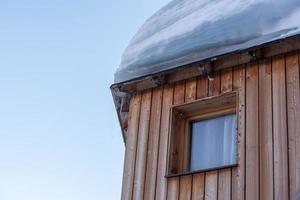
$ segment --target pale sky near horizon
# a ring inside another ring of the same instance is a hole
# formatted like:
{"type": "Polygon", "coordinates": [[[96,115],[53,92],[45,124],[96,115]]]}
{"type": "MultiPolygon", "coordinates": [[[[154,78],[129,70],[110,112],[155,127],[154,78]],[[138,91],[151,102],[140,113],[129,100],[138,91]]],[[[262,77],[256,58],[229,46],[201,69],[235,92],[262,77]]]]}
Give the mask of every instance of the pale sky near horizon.
{"type": "Polygon", "coordinates": [[[113,82],[113,74],[120,61],[121,54],[136,31],[148,17],[170,0],[141,1],[137,0],[129,1],[114,0],[110,1],[88,0],[0,0],[0,181],[0,200],[111,200],[120,199],[122,176],[124,148],[120,130],[109,87],[113,82]]]}

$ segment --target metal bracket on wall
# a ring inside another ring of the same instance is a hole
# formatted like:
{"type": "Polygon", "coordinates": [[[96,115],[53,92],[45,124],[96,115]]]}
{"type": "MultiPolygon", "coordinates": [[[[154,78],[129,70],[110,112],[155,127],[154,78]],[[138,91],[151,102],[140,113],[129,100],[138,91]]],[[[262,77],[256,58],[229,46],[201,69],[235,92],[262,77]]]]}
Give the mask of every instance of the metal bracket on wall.
{"type": "Polygon", "coordinates": [[[207,76],[208,80],[211,80],[209,81],[213,80],[212,76],[213,70],[213,66],[212,68],[213,64],[210,62],[209,63],[205,63],[205,64],[199,66],[199,70],[202,75],[207,76]]]}

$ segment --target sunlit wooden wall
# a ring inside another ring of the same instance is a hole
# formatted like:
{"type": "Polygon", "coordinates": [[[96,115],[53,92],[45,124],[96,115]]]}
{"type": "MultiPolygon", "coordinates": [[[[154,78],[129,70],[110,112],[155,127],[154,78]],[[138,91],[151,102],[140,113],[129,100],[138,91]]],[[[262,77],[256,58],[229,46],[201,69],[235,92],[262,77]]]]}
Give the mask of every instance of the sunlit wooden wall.
{"type": "Polygon", "coordinates": [[[145,91],[134,96],[131,100],[125,157],[122,196],[122,200],[155,200],[175,199],[188,200],[213,200],[222,199],[227,200],[231,199],[244,200],[266,200],[270,199],[281,200],[292,199],[297,190],[300,190],[300,99],[299,76],[299,52],[291,52],[291,53],[231,68],[214,73],[211,81],[204,77],[200,77],[145,91]],[[209,96],[214,96],[231,91],[239,91],[238,116],[238,167],[172,178],[165,178],[166,173],[168,148],[170,106],[203,98],[209,96]]]}

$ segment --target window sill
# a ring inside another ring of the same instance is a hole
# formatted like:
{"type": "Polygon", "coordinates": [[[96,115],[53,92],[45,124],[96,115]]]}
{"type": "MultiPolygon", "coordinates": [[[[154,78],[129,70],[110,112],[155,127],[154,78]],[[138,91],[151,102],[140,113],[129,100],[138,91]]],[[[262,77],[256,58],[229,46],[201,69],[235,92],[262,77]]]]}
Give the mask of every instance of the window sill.
{"type": "Polygon", "coordinates": [[[196,174],[199,173],[208,172],[212,171],[225,169],[229,168],[233,168],[238,166],[238,164],[234,164],[230,165],[226,165],[224,166],[211,168],[200,170],[191,171],[185,172],[174,174],[168,174],[164,177],[166,178],[170,178],[183,176],[196,174]]]}

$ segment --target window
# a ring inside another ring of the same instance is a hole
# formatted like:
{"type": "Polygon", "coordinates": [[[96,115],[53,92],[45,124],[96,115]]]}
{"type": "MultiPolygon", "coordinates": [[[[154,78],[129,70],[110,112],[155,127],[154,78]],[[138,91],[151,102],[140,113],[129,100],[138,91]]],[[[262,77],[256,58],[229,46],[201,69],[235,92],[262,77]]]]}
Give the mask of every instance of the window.
{"type": "Polygon", "coordinates": [[[171,113],[172,113],[170,133],[169,155],[168,172],[167,176],[203,171],[207,171],[213,169],[236,166],[237,160],[237,133],[237,121],[236,110],[237,94],[233,92],[216,97],[212,97],[181,105],[172,107],[171,113]]]}
{"type": "Polygon", "coordinates": [[[236,163],[236,114],[228,114],[222,116],[214,117],[207,119],[196,121],[191,122],[191,133],[190,150],[190,171],[200,170],[205,169],[214,168],[214,167],[231,165],[236,163]]]}

